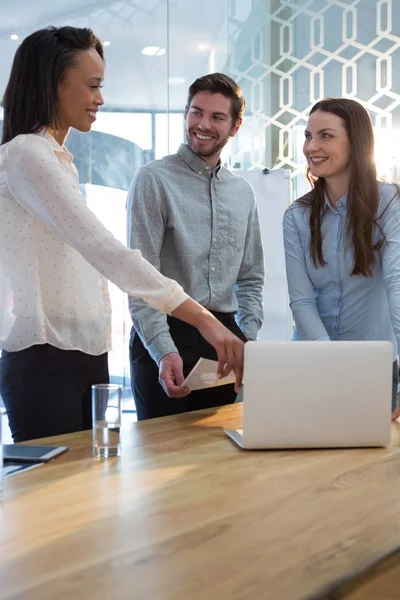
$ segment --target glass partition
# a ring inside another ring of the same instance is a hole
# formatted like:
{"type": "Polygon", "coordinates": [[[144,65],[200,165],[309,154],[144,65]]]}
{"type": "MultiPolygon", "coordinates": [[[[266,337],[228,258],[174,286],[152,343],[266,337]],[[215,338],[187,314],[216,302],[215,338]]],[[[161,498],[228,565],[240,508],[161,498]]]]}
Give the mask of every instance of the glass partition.
{"type": "MultiPolygon", "coordinates": [[[[107,66],[103,91],[105,103],[90,134],[71,132],[67,145],[74,155],[84,193],[90,206],[120,240],[125,241],[126,214],[125,207],[126,191],[137,169],[147,162],[175,151],[183,140],[183,113],[189,84],[206,72],[223,71],[235,78],[244,90],[248,105],[241,130],[224,151],[223,160],[231,169],[244,170],[285,167],[290,170],[293,198],[307,191],[302,150],[304,126],[311,106],[321,97],[347,95],[363,102],[370,112],[376,132],[378,167],[381,175],[396,179],[400,152],[400,59],[400,2],[392,0],[210,0],[121,0],[117,2],[110,0],[5,0],[2,4],[2,21],[0,29],[0,97],[5,87],[14,53],[21,40],[34,30],[50,25],[90,26],[103,41],[107,66]]],[[[129,396],[128,340],[130,325],[126,297],[111,285],[113,309],[113,351],[110,356],[110,369],[114,380],[123,383],[129,396]]],[[[134,407],[130,399],[125,406],[134,407]]]]}
{"type": "Polygon", "coordinates": [[[254,169],[262,166],[291,169],[294,198],[309,190],[304,178],[305,161],[302,154],[305,124],[311,107],[321,98],[331,96],[347,96],[361,101],[370,113],[376,134],[376,156],[379,175],[396,180],[400,153],[399,131],[400,123],[400,2],[393,0],[256,0],[230,0],[228,14],[228,61],[227,70],[244,88],[249,104],[245,125],[239,134],[237,156],[245,169],[254,169]]]}

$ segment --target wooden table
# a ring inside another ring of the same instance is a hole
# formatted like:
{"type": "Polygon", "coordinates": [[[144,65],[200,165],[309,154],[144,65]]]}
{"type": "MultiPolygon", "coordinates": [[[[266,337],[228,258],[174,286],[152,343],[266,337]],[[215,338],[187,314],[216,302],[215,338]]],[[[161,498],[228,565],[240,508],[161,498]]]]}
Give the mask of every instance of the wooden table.
{"type": "Polygon", "coordinates": [[[123,432],[123,452],[120,458],[97,460],[91,456],[91,434],[86,432],[46,439],[46,443],[69,444],[70,451],[47,465],[4,481],[4,498],[0,508],[0,600],[92,600],[97,599],[196,600],[296,600],[341,597],[365,583],[379,561],[392,567],[394,553],[400,549],[400,424],[392,425],[392,445],[387,449],[320,450],[310,451],[242,451],[226,438],[221,427],[240,426],[241,404],[212,411],[202,411],[130,425],[123,432]]]}

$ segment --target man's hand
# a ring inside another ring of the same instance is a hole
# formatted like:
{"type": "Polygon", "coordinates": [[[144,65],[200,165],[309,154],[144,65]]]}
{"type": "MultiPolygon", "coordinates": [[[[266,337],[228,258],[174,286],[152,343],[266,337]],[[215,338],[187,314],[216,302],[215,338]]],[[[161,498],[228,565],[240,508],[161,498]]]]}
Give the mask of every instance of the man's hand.
{"type": "Polygon", "coordinates": [[[179,354],[171,352],[162,358],[159,364],[159,382],[168,396],[172,398],[182,398],[186,396],[190,393],[190,389],[186,387],[181,387],[184,380],[183,369],[183,361],[179,354]]]}
{"type": "Polygon", "coordinates": [[[193,300],[189,298],[176,308],[172,313],[173,316],[182,320],[196,327],[202,336],[213,346],[217,353],[218,357],[218,376],[226,376],[233,370],[236,376],[235,389],[237,394],[242,386],[243,374],[244,350],[244,343],[221,323],[206,309],[193,300]]]}

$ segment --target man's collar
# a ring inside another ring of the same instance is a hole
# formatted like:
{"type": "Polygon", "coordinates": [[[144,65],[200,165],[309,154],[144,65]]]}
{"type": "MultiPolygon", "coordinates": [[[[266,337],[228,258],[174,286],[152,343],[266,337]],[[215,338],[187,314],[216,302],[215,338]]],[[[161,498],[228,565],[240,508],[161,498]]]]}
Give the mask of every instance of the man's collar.
{"type": "Polygon", "coordinates": [[[185,144],[181,144],[177,152],[177,153],[192,170],[197,173],[201,175],[205,173],[213,172],[219,180],[220,177],[221,167],[220,161],[215,168],[211,168],[208,164],[197,155],[185,144]]]}

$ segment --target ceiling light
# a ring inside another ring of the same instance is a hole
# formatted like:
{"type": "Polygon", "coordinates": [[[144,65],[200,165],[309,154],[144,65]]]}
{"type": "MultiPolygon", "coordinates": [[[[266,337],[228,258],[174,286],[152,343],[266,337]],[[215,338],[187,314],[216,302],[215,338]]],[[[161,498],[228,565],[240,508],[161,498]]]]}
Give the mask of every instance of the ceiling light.
{"type": "Polygon", "coordinates": [[[141,52],[143,54],[149,56],[159,56],[164,55],[166,51],[164,48],[156,46],[147,46],[149,47],[144,47],[141,52]]]}
{"type": "Polygon", "coordinates": [[[103,47],[107,47],[111,45],[111,42],[109,41],[104,41],[103,43],[103,47]]]}
{"type": "Polygon", "coordinates": [[[169,77],[168,81],[170,85],[180,85],[186,82],[186,80],[184,77],[178,76],[172,76],[170,77],[169,77]]]}
{"type": "Polygon", "coordinates": [[[19,39],[19,36],[16,34],[11,34],[10,37],[11,40],[15,40],[14,41],[19,39]]]}
{"type": "Polygon", "coordinates": [[[199,44],[198,47],[199,50],[206,50],[207,46],[204,44],[199,44]]]}

